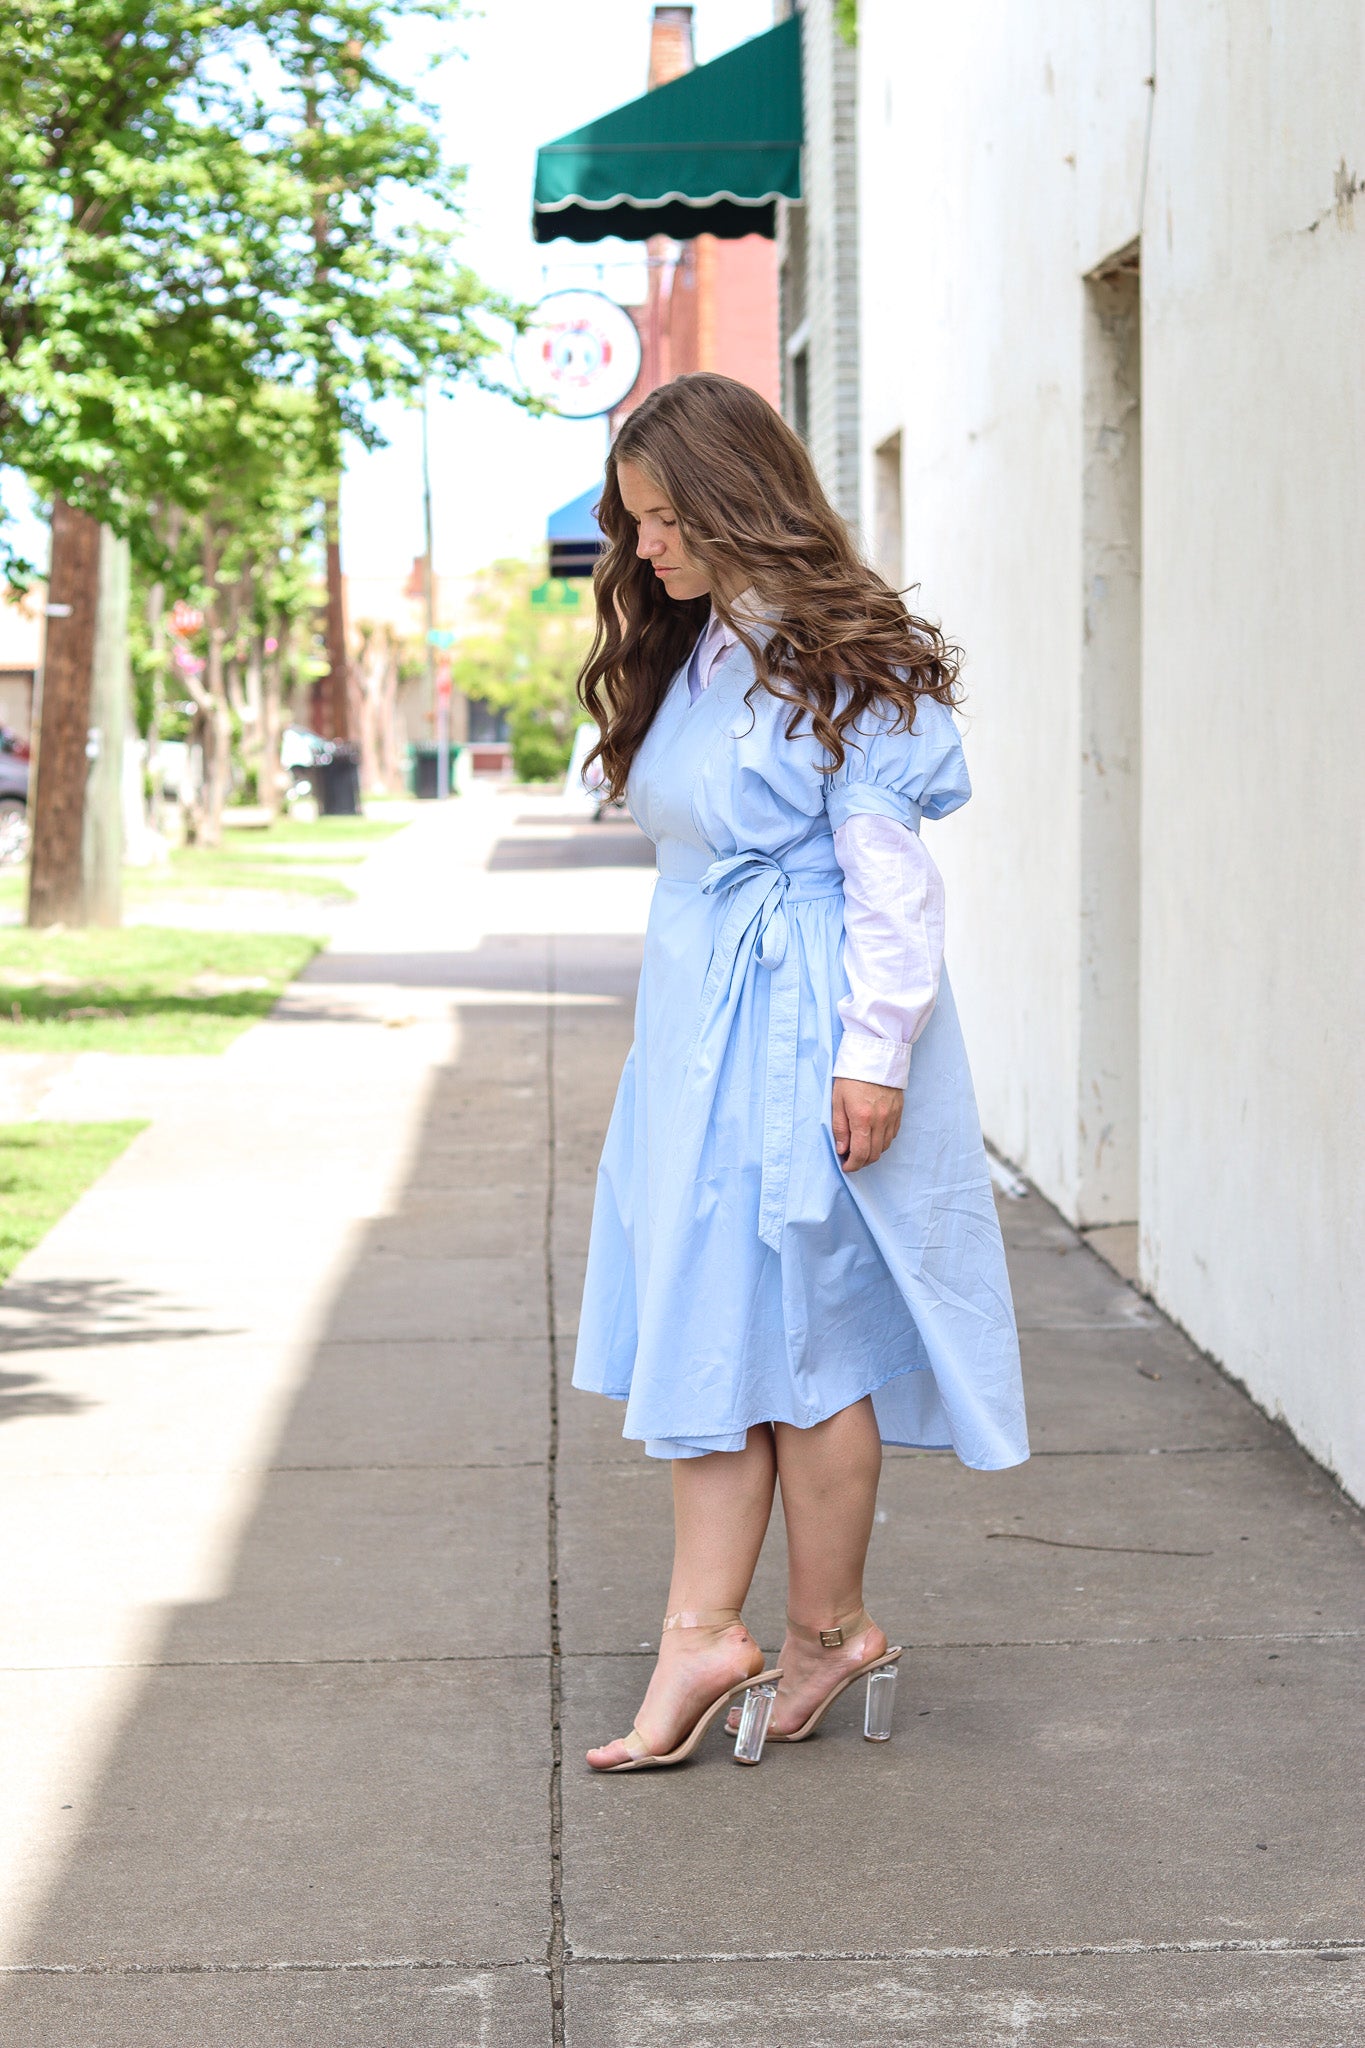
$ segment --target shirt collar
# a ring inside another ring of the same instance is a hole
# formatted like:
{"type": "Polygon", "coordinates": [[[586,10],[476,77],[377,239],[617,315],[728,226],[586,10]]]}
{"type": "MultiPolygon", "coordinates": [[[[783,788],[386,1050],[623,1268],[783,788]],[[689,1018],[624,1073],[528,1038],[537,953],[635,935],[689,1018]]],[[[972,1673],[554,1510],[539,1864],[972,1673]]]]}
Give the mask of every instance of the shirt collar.
{"type": "MultiPolygon", "coordinates": [[[[738,644],[738,635],[735,629],[723,622],[713,608],[709,619],[705,638],[711,644],[717,644],[727,653],[738,644]]],[[[733,614],[747,625],[761,623],[761,614],[756,591],[750,586],[730,607],[733,614]]]]}

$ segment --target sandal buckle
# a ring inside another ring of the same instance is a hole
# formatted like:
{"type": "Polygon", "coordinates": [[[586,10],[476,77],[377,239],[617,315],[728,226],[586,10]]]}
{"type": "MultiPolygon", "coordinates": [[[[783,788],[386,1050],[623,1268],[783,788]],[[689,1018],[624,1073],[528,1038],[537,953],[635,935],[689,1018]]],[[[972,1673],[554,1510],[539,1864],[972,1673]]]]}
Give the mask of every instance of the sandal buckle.
{"type": "Polygon", "coordinates": [[[836,1649],[842,1646],[845,1640],[843,1628],[837,1626],[831,1629],[820,1629],[819,1636],[821,1646],[826,1649],[836,1649]]]}

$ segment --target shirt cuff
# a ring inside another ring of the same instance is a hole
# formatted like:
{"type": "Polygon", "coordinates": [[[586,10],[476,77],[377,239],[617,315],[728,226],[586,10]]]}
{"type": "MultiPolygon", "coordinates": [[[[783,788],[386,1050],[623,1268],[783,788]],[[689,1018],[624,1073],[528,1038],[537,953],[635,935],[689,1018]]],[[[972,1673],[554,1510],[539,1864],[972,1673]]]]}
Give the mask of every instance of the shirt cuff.
{"type": "Polygon", "coordinates": [[[826,809],[832,831],[836,831],[847,824],[853,815],[869,815],[886,817],[918,834],[922,816],[921,806],[912,799],[884,786],[869,782],[834,782],[826,790],[826,809]]]}
{"type": "Polygon", "coordinates": [[[857,1029],[845,1029],[834,1064],[834,1077],[859,1080],[904,1090],[909,1072],[912,1048],[911,1042],[894,1040],[857,1029]]]}

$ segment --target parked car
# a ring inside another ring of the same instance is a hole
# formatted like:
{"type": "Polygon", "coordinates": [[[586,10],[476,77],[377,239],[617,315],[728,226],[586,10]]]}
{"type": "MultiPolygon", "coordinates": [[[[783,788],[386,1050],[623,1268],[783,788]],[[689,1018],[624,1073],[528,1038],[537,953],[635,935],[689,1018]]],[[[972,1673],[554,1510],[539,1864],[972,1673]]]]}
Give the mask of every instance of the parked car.
{"type": "Polygon", "coordinates": [[[0,866],[17,864],[26,857],[29,840],[28,804],[30,773],[30,749],[28,743],[8,728],[0,726],[0,866]]]}

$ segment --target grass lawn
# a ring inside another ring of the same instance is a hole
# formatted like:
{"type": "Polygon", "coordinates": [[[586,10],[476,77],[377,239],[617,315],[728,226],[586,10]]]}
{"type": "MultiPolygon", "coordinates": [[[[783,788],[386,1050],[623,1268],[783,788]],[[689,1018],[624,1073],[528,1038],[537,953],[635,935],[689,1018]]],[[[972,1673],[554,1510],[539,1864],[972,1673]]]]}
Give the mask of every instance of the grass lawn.
{"type": "MultiPolygon", "coordinates": [[[[273,825],[234,825],[228,811],[221,845],[217,848],[177,847],[164,866],[123,869],[124,901],[142,915],[155,914],[156,905],[218,900],[224,891],[264,891],[341,904],[355,897],[346,872],[360,865],[380,842],[402,830],[408,818],[324,818],[311,822],[283,819],[273,825]]],[[[26,869],[7,869],[0,873],[0,910],[22,911],[27,895],[26,869]]]]}
{"type": "Polygon", "coordinates": [[[318,951],[320,941],[303,935],[187,931],[151,926],[116,929],[0,930],[0,1051],[171,1053],[219,1053],[251,1022],[268,1013],[283,988],[318,951]]]}
{"type": "Polygon", "coordinates": [[[341,861],[323,866],[282,855],[279,851],[241,852],[234,845],[222,848],[187,848],[174,850],[167,864],[153,868],[127,868],[124,872],[124,902],[144,914],[160,903],[212,900],[226,890],[271,891],[333,903],[352,901],[355,893],[340,870],[364,856],[343,854],[341,861]]]}
{"type": "Polygon", "coordinates": [[[124,870],[126,900],[144,909],[163,899],[213,895],[225,889],[270,890],[340,902],[354,898],[344,870],[359,865],[379,842],[401,830],[405,820],[337,817],[305,822],[285,818],[270,826],[227,826],[217,848],[184,847],[174,851],[166,868],[124,870]]]}
{"type": "Polygon", "coordinates": [[[230,837],[284,845],[330,847],[372,843],[390,837],[411,822],[410,816],[401,813],[395,817],[322,817],[310,822],[284,816],[268,827],[233,825],[233,812],[225,812],[230,837]]]}
{"type": "Polygon", "coordinates": [[[90,1123],[24,1123],[0,1125],[0,1283],[7,1279],[22,1257],[33,1248],[82,1193],[115,1160],[144,1124],[133,1121],[90,1123]]]}

